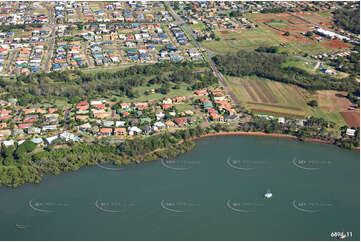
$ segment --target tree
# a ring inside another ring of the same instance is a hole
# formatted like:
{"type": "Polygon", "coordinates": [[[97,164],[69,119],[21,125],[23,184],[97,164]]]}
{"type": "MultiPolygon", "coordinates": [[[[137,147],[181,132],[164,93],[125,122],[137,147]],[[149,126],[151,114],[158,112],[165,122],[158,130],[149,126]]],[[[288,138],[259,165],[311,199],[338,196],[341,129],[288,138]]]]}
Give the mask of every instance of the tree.
{"type": "Polygon", "coordinates": [[[308,38],[309,37],[313,36],[313,32],[311,31],[307,31],[307,33],[305,34],[308,38]]]}
{"type": "Polygon", "coordinates": [[[312,107],[317,107],[318,105],[318,104],[317,100],[313,100],[307,103],[307,104],[312,107]]]}

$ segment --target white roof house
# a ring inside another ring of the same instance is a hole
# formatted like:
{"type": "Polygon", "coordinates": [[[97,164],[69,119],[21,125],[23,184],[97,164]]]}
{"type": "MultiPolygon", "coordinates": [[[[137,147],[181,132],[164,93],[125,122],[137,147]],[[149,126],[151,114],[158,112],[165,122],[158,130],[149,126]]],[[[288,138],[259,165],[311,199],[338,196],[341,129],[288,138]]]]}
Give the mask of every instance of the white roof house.
{"type": "Polygon", "coordinates": [[[278,120],[279,123],[284,124],[285,122],[285,118],[283,117],[279,117],[278,120]]]}
{"type": "Polygon", "coordinates": [[[14,145],[14,140],[6,140],[4,142],[3,140],[3,144],[6,146],[9,146],[14,145]]]}
{"type": "Polygon", "coordinates": [[[115,125],[116,127],[125,126],[125,123],[127,122],[123,121],[116,121],[115,125]]]}
{"type": "Polygon", "coordinates": [[[142,131],[142,130],[135,126],[131,127],[129,129],[129,135],[134,135],[134,133],[141,133],[142,131]]]}
{"type": "Polygon", "coordinates": [[[59,137],[57,136],[54,136],[46,138],[47,142],[50,144],[52,144],[54,140],[55,140],[59,137]]]}
{"type": "Polygon", "coordinates": [[[355,132],[356,130],[348,128],[346,131],[346,134],[350,136],[354,136],[355,134],[355,132]]]}

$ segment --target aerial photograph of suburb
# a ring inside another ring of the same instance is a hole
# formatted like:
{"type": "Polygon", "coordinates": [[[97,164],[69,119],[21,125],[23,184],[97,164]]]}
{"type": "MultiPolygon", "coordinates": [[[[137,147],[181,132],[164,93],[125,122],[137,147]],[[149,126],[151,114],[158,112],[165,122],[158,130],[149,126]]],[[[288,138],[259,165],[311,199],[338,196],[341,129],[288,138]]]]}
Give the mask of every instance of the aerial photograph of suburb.
{"type": "Polygon", "coordinates": [[[0,241],[340,241],[360,241],[360,1],[121,1],[76,1],[58,0],[12,1],[0,0],[0,241]]]}

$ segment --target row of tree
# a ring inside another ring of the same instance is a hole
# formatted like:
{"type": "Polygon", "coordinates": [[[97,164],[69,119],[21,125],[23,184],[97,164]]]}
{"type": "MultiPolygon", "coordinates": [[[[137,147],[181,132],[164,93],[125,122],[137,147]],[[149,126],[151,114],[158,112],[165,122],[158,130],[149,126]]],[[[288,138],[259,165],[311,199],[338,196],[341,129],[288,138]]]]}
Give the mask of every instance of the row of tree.
{"type": "Polygon", "coordinates": [[[1,147],[0,164],[0,186],[4,185],[12,187],[16,187],[25,183],[39,183],[44,174],[58,174],[62,172],[73,171],[77,170],[82,167],[92,166],[103,163],[112,163],[116,165],[125,165],[159,159],[167,159],[188,151],[194,147],[194,143],[188,140],[193,137],[203,135],[207,131],[198,127],[184,130],[179,130],[173,133],[166,132],[161,134],[144,138],[136,138],[132,140],[128,140],[116,145],[111,145],[108,139],[104,139],[95,143],[70,143],[65,147],[56,147],[56,145],[47,145],[43,151],[34,152],[36,145],[29,140],[18,146],[1,147]]]}
{"type": "Polygon", "coordinates": [[[360,8],[351,9],[339,8],[334,13],[334,22],[339,26],[346,30],[350,31],[355,34],[360,34],[360,8]]]}
{"type": "Polygon", "coordinates": [[[32,142],[27,141],[17,147],[11,146],[8,147],[2,146],[0,152],[0,186],[5,185],[11,187],[16,187],[25,183],[39,183],[44,174],[58,174],[62,172],[75,171],[82,167],[92,166],[103,163],[111,163],[125,166],[131,164],[160,159],[167,159],[181,154],[190,150],[194,147],[194,143],[188,140],[192,138],[211,133],[234,131],[238,131],[274,133],[294,135],[301,139],[308,138],[315,138],[324,140],[330,143],[338,145],[345,148],[352,149],[360,146],[360,128],[357,128],[355,136],[349,137],[346,133],[347,126],[341,128],[341,134],[329,128],[335,125],[321,118],[310,118],[306,120],[303,127],[296,126],[295,122],[289,122],[285,124],[281,124],[276,120],[267,120],[257,116],[253,116],[250,122],[234,126],[219,123],[205,128],[196,127],[182,130],[178,130],[172,133],[166,132],[148,137],[141,137],[130,140],[129,139],[115,145],[111,144],[111,138],[105,138],[94,143],[70,143],[66,146],[56,147],[56,145],[47,145],[43,151],[34,152],[36,146],[32,142]]]}
{"type": "Polygon", "coordinates": [[[276,53],[272,53],[271,48],[264,48],[252,52],[240,51],[234,54],[228,55],[218,55],[212,58],[221,72],[226,75],[237,76],[247,76],[256,75],[256,76],[280,82],[294,84],[306,89],[313,90],[331,90],[346,91],[350,93],[355,93],[355,91],[359,90],[359,86],[355,79],[354,74],[344,78],[337,78],[327,74],[313,74],[296,67],[282,67],[282,65],[287,59],[287,55],[283,53],[280,54],[276,53]]]}

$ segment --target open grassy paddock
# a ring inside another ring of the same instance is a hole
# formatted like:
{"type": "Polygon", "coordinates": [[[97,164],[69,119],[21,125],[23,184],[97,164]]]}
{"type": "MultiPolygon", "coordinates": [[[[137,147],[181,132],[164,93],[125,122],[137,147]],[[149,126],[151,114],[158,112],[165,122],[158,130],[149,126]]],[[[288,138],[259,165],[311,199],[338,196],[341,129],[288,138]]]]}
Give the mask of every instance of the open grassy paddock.
{"type": "Polygon", "coordinates": [[[307,37],[303,34],[308,31],[312,31],[316,24],[326,28],[332,26],[332,14],[328,12],[310,13],[292,15],[288,13],[272,14],[245,14],[247,19],[259,27],[248,29],[243,28],[236,30],[219,30],[215,31],[216,36],[221,39],[219,41],[213,40],[205,41],[201,42],[204,47],[221,54],[231,53],[241,49],[250,50],[260,47],[269,46],[281,46],[280,51],[298,55],[306,53],[310,55],[317,55],[323,53],[333,53],[341,50],[348,49],[351,45],[338,41],[323,40],[319,42],[313,37],[307,37]],[[291,34],[288,36],[283,35],[287,32],[291,34]]]}
{"type": "Polygon", "coordinates": [[[223,53],[227,53],[236,51],[242,49],[251,50],[263,46],[270,46],[279,45],[281,42],[281,38],[270,33],[271,32],[263,27],[257,27],[259,28],[247,29],[243,29],[237,32],[235,31],[227,30],[227,32],[221,31],[215,31],[216,36],[220,38],[220,41],[212,40],[202,41],[202,46],[216,52],[223,53]]]}

